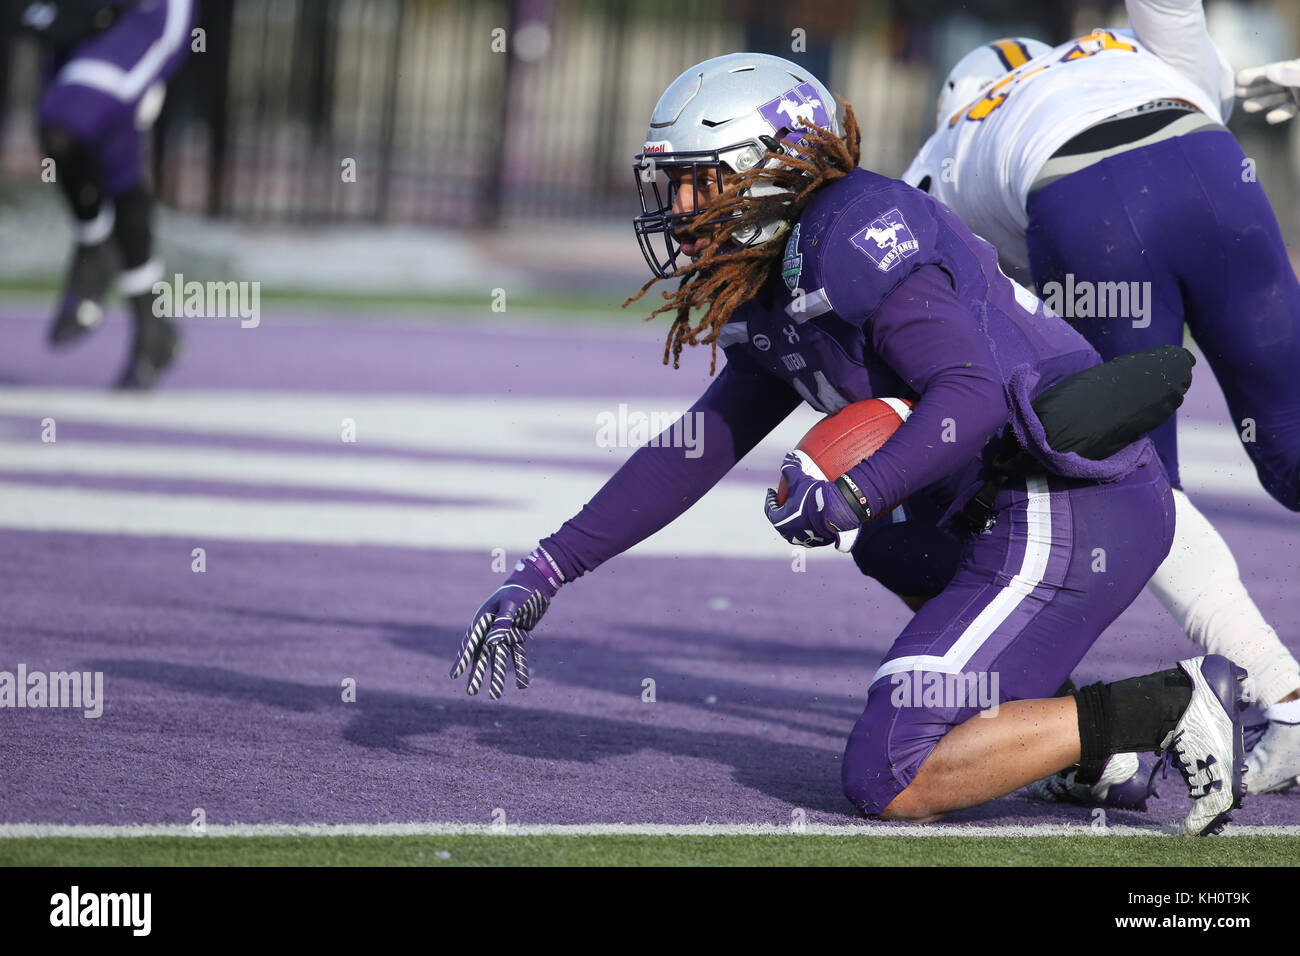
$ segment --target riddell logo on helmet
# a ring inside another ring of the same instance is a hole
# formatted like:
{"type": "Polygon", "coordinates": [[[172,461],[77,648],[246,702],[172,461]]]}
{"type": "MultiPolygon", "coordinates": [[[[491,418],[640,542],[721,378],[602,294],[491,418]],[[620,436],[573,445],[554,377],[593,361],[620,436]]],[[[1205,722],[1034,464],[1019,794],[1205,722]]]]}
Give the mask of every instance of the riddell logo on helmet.
{"type": "Polygon", "coordinates": [[[647,154],[667,153],[670,149],[670,143],[667,141],[654,141],[646,143],[643,152],[647,154]]]}

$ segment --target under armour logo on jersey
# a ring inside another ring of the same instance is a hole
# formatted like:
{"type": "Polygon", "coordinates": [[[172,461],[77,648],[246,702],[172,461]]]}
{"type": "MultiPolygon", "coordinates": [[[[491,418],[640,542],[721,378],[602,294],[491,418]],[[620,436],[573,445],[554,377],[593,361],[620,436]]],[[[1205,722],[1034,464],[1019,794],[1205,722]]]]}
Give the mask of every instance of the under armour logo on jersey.
{"type": "Polygon", "coordinates": [[[799,336],[795,324],[791,324],[784,327],[782,330],[790,344],[793,344],[799,341],[799,336]]]}
{"type": "Polygon", "coordinates": [[[904,259],[919,252],[919,243],[903,218],[898,208],[893,208],[874,220],[850,239],[853,245],[870,258],[882,272],[889,272],[904,259]]]}

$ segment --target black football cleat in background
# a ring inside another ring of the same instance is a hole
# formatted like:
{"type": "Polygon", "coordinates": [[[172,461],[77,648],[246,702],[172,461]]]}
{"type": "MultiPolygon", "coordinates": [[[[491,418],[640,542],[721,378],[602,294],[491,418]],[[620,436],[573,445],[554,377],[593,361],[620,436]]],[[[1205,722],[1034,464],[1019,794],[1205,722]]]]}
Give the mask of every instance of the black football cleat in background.
{"type": "Polygon", "coordinates": [[[95,328],[102,322],[105,297],[119,270],[118,253],[110,239],[94,244],[76,244],[65,281],[63,294],[48,334],[48,340],[53,345],[62,345],[77,340],[95,328]]]}
{"type": "Polygon", "coordinates": [[[133,341],[126,368],[116,384],[117,389],[151,389],[180,354],[180,332],[169,318],[153,315],[154,294],[142,293],[128,299],[134,327],[133,341]]]}

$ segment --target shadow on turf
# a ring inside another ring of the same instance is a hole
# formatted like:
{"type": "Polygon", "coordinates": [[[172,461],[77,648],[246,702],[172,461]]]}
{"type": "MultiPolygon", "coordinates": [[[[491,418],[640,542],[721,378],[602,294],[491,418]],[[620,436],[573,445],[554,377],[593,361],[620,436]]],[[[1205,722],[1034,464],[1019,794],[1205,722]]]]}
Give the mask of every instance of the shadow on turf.
{"type": "MultiPolygon", "coordinates": [[[[566,639],[562,633],[534,643],[533,664],[550,688],[638,697],[643,676],[655,675],[659,701],[707,715],[720,714],[822,738],[814,745],[781,742],[763,734],[661,726],[652,718],[583,715],[528,704],[536,695],[520,695],[510,686],[506,705],[466,697],[460,680],[453,695],[436,697],[368,690],[351,709],[341,737],[352,745],[406,755],[423,753],[407,739],[450,731],[470,735],[481,748],[536,759],[584,764],[646,752],[709,760],[730,768],[736,783],[796,807],[844,818],[855,816],[839,790],[841,746],[865,702],[865,683],[881,659],[877,651],[840,645],[814,646],[794,641],[748,640],[738,634],[625,623],[611,642],[566,639]],[[863,675],[863,697],[769,686],[716,676],[716,666],[786,666],[811,659],[863,675]]],[[[223,668],[134,660],[102,660],[86,665],[106,673],[193,693],[302,712],[322,712],[339,707],[339,688],[245,674],[223,668]]],[[[397,620],[223,606],[211,608],[227,614],[326,629],[357,629],[434,660],[433,681],[442,681],[463,633],[458,629],[397,620]]],[[[950,816],[951,823],[995,822],[1014,815],[1018,822],[1092,822],[1089,809],[1037,803],[1020,794],[950,816]]],[[[1111,824],[1139,824],[1152,819],[1144,814],[1110,811],[1111,824]]]]}
{"type": "MultiPolygon", "coordinates": [[[[426,752],[406,744],[406,738],[449,731],[471,735],[478,747],[528,758],[571,763],[591,763],[649,752],[710,761],[730,767],[733,781],[794,807],[849,820],[856,816],[839,792],[840,751],[781,742],[759,735],[658,726],[649,722],[567,713],[556,709],[525,706],[518,697],[506,707],[462,696],[438,699],[388,691],[365,691],[341,733],[343,740],[356,746],[423,758],[426,752]]],[[[116,678],[124,678],[199,695],[303,713],[324,712],[340,707],[338,687],[248,675],[224,668],[147,661],[142,660],[88,660],[83,666],[116,678]]],[[[1017,824],[1046,823],[1088,826],[1094,821],[1090,808],[1037,803],[1020,792],[985,805],[954,813],[946,819],[950,824],[1004,823],[1011,816],[1017,824]]],[[[1112,810],[1106,814],[1109,825],[1139,825],[1162,821],[1161,815],[1112,810]]],[[[1180,790],[1171,779],[1160,789],[1174,795],[1180,790]]]]}
{"type": "MultiPolygon", "coordinates": [[[[787,743],[756,735],[667,727],[613,717],[601,717],[526,706],[516,700],[511,706],[494,708],[467,697],[446,701],[383,690],[363,693],[342,733],[342,739],[354,745],[405,755],[423,755],[404,741],[406,737],[452,732],[470,734],[480,747],[528,758],[573,763],[587,763],[651,752],[711,761],[730,767],[733,780],[791,806],[848,820],[856,816],[839,791],[839,752],[787,743]]],[[[94,660],[84,664],[111,677],[129,679],[189,693],[299,712],[324,712],[340,706],[338,688],[242,674],[225,668],[133,660],[94,660]]],[[[951,815],[950,823],[998,822],[1013,814],[1019,823],[1058,822],[1077,813],[1079,826],[1091,823],[1090,810],[1036,803],[1016,794],[999,801],[951,815]]],[[[1110,811],[1110,824],[1141,824],[1152,820],[1145,814],[1110,811]]]]}
{"type": "MultiPolygon", "coordinates": [[[[562,632],[548,632],[545,639],[529,642],[530,660],[543,680],[599,692],[640,697],[642,679],[653,675],[660,700],[709,712],[775,723],[795,731],[845,737],[865,705],[865,682],[880,664],[881,655],[872,649],[789,641],[752,641],[724,632],[645,625],[622,624],[615,644],[569,641],[562,632]],[[717,665],[785,666],[811,660],[822,666],[863,674],[863,695],[821,694],[738,681],[717,675],[717,665]],[[560,670],[556,665],[568,647],[576,651],[560,670]],[[820,723],[800,718],[804,713],[824,718],[820,723]]],[[[225,616],[246,617],[331,630],[342,628],[373,632],[399,648],[433,657],[446,672],[459,647],[463,630],[368,617],[355,617],[188,602],[183,607],[188,614],[205,608],[225,616]]]]}
{"type": "MultiPolygon", "coordinates": [[[[485,702],[462,696],[448,701],[383,690],[361,694],[341,735],[349,744],[399,753],[418,753],[404,738],[453,731],[472,735],[479,747],[541,760],[587,763],[650,752],[713,761],[732,768],[733,778],[740,784],[809,811],[851,816],[851,809],[839,793],[839,752],[796,745],[754,735],[669,727],[612,717],[601,717],[526,706],[517,699],[508,707],[485,707],[485,702]]],[[[176,691],[302,712],[326,711],[340,706],[338,689],[246,674],[223,668],[147,661],[143,660],[90,660],[83,666],[104,672],[106,677],[141,681],[176,691]]]]}

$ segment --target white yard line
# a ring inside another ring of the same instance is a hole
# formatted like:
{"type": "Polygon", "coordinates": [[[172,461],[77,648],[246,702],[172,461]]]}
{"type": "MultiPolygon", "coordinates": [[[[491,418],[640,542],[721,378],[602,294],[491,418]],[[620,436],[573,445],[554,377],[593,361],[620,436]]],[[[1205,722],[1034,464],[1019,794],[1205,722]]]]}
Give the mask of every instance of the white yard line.
{"type": "MultiPolygon", "coordinates": [[[[946,825],[893,826],[878,824],[808,824],[798,829],[791,825],[755,824],[634,824],[510,825],[435,823],[380,823],[376,824],[211,824],[200,834],[185,824],[102,825],[0,824],[0,838],[65,837],[90,838],[146,837],[379,836],[448,836],[471,835],[530,836],[676,836],[831,835],[929,837],[942,836],[971,837],[1152,836],[1178,834],[1177,823],[1134,826],[1112,826],[1100,831],[1088,825],[1043,824],[1027,825],[946,825]]],[[[1300,836],[1300,826],[1228,826],[1225,836],[1300,836]]]]}
{"type": "MultiPolygon", "coordinates": [[[[314,459],[315,470],[374,453],[437,453],[443,455],[530,458],[539,454],[549,461],[569,461],[580,467],[602,466],[596,478],[612,472],[631,454],[632,447],[609,447],[604,438],[634,438],[637,421],[670,420],[694,400],[694,396],[649,398],[642,396],[598,396],[571,398],[496,396],[491,398],[429,395],[387,395],[227,389],[169,391],[164,402],[155,396],[107,393],[102,390],[0,386],[0,415],[30,418],[30,425],[0,427],[0,436],[15,444],[31,443],[36,460],[26,456],[11,467],[60,473],[71,455],[88,459],[72,473],[110,473],[127,465],[110,459],[98,445],[115,442],[109,435],[94,443],[47,443],[41,438],[46,417],[58,422],[159,430],[173,433],[179,444],[189,435],[284,440],[305,443],[301,452],[265,449],[242,450],[245,463],[257,456],[268,460],[264,468],[284,470],[303,460],[309,446],[330,454],[331,460],[314,459]],[[341,427],[345,418],[355,423],[355,442],[343,443],[341,427]],[[628,428],[602,428],[600,422],[626,424],[628,428]]],[[[1270,500],[1260,487],[1236,433],[1227,422],[1186,418],[1178,428],[1183,479],[1191,493],[1210,493],[1262,503],[1270,500]]],[[[746,460],[748,465],[777,469],[782,456],[819,417],[812,409],[802,405],[758,445],[746,460]]],[[[176,474],[187,466],[180,460],[200,450],[181,444],[154,449],[173,460],[140,461],[123,474],[176,474]]],[[[655,433],[656,427],[631,443],[639,444],[655,433]]],[[[382,459],[371,468],[401,463],[382,459]]],[[[692,441],[706,442],[710,435],[692,435],[692,441]]]]}

